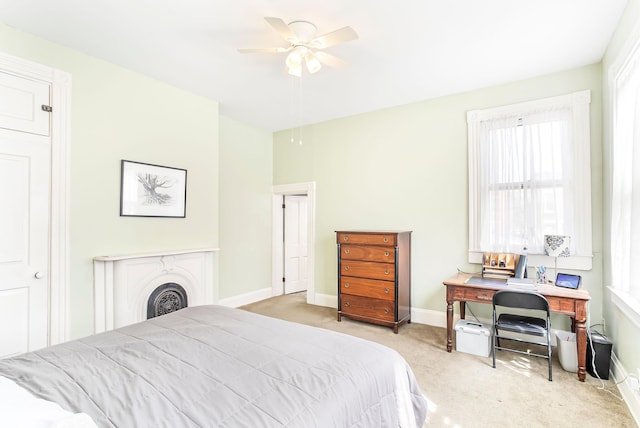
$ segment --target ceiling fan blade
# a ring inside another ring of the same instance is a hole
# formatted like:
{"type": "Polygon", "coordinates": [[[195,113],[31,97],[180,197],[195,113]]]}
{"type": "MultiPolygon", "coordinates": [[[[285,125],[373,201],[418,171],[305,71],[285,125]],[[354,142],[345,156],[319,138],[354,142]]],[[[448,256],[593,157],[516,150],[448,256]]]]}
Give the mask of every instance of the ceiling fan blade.
{"type": "Polygon", "coordinates": [[[321,63],[331,67],[338,68],[345,68],[349,66],[349,63],[335,56],[322,51],[314,51],[313,53],[316,57],[321,63]]]}
{"type": "Polygon", "coordinates": [[[287,52],[292,49],[290,48],[292,47],[275,47],[271,48],[242,48],[236,50],[240,53],[282,53],[287,52]]]}
{"type": "Polygon", "coordinates": [[[296,39],[296,36],[282,19],[275,17],[266,17],[264,18],[275,30],[279,34],[286,40],[290,42],[296,39]]]}
{"type": "Polygon", "coordinates": [[[310,44],[312,46],[315,48],[322,49],[341,43],[356,39],[358,38],[358,34],[351,27],[347,26],[329,33],[319,36],[313,39],[310,44]]]}

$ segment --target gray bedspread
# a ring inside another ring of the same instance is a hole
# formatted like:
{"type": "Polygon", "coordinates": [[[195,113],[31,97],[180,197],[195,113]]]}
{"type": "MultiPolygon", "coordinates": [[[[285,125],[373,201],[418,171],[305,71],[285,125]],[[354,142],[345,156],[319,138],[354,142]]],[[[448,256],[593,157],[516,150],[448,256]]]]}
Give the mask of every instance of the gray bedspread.
{"type": "Polygon", "coordinates": [[[87,413],[102,427],[138,428],[147,427],[360,427],[364,428],[421,426],[426,416],[427,406],[409,366],[396,351],[376,343],[330,331],[271,318],[237,309],[218,306],[195,306],[126,327],[47,348],[0,361],[0,375],[13,380],[37,396],[57,403],[69,411],[87,413]]]}

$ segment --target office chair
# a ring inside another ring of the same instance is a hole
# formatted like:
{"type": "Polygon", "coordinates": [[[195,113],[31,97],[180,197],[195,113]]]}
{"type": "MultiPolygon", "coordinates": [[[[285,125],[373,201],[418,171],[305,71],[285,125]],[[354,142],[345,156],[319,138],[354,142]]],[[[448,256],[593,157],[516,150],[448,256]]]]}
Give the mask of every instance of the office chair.
{"type": "Polygon", "coordinates": [[[493,316],[494,332],[492,340],[493,358],[493,368],[496,368],[496,349],[544,358],[548,360],[549,381],[552,381],[552,366],[550,332],[550,316],[549,303],[545,297],[535,292],[506,290],[498,290],[493,297],[493,316]],[[501,346],[500,339],[543,346],[547,346],[547,355],[539,354],[501,346]],[[503,308],[531,310],[546,312],[546,319],[507,312],[503,308]],[[546,342],[524,339],[517,337],[500,336],[499,330],[546,338],[546,342]],[[500,316],[496,309],[500,307],[500,316]]]}

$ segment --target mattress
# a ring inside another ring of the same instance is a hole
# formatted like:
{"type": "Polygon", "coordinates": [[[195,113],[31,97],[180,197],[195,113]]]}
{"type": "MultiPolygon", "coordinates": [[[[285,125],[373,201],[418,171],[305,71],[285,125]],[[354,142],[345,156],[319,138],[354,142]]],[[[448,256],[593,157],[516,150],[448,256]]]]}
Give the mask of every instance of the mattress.
{"type": "Polygon", "coordinates": [[[210,305],[190,307],[136,324],[28,353],[0,361],[0,375],[14,382],[40,399],[55,403],[72,414],[86,414],[100,427],[363,427],[420,427],[426,418],[427,405],[410,367],[396,351],[377,343],[331,331],[272,318],[233,308],[210,305]]]}

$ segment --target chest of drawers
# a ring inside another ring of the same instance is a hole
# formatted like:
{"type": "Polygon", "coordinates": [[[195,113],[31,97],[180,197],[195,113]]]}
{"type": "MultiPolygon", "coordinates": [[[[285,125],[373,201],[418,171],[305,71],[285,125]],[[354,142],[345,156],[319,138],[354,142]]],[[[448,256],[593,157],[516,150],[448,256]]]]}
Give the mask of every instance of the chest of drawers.
{"type": "Polygon", "coordinates": [[[396,334],[400,325],[411,320],[411,231],[337,231],[338,263],[338,322],[344,316],[357,320],[392,327],[396,334]]]}

